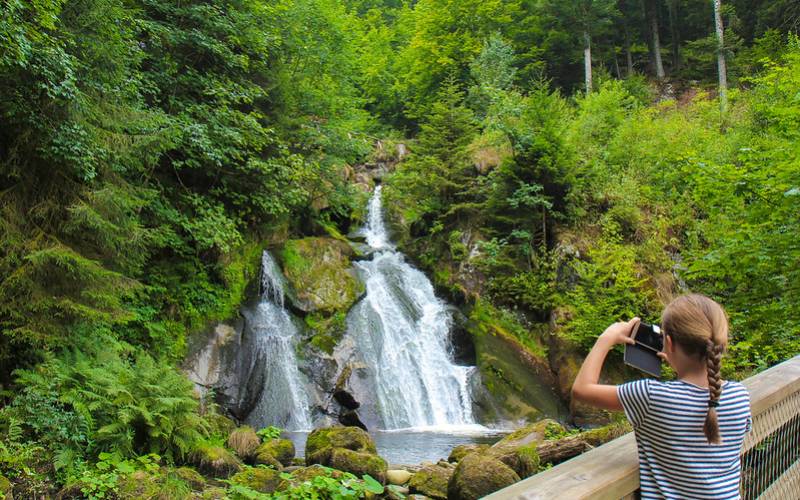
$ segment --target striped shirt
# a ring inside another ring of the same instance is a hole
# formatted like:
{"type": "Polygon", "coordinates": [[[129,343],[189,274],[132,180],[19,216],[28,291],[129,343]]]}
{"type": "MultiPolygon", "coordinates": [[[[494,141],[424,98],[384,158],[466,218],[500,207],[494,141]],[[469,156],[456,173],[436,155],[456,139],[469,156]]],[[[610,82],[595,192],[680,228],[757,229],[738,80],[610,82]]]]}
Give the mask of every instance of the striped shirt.
{"type": "Polygon", "coordinates": [[[708,409],[709,391],[684,381],[661,382],[655,380],[643,379],[618,386],[618,394],[626,415],[633,425],[638,449],[641,492],[642,499],[739,499],[740,453],[744,437],[750,430],[751,420],[749,395],[745,387],[738,382],[724,381],[718,412],[718,418],[722,442],[718,445],[709,444],[703,432],[703,427],[708,409]]]}

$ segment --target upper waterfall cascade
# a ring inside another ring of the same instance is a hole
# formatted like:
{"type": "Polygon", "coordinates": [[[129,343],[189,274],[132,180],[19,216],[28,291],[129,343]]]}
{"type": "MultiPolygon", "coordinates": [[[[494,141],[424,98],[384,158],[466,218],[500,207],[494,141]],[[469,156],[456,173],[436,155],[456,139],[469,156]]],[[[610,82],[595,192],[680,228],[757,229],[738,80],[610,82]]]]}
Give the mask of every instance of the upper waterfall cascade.
{"type": "Polygon", "coordinates": [[[261,366],[255,369],[263,370],[264,384],[255,407],[247,418],[247,422],[257,428],[269,425],[275,425],[290,430],[307,430],[312,428],[308,399],[302,375],[298,369],[295,347],[299,332],[289,312],[284,306],[284,296],[285,284],[282,272],[268,251],[263,251],[262,259],[261,299],[255,308],[242,311],[255,338],[253,344],[259,355],[254,358],[260,360],[261,366]]]}
{"type": "Polygon", "coordinates": [[[347,319],[348,334],[353,340],[354,357],[368,367],[374,387],[377,410],[385,429],[448,427],[475,424],[469,388],[469,380],[476,367],[455,365],[450,354],[449,335],[453,320],[446,304],[435,296],[432,284],[422,272],[409,265],[391,243],[382,215],[381,186],[377,186],[369,203],[367,225],[361,230],[374,253],[371,260],[355,262],[357,269],[366,286],[366,296],[349,313],[347,319]]]}

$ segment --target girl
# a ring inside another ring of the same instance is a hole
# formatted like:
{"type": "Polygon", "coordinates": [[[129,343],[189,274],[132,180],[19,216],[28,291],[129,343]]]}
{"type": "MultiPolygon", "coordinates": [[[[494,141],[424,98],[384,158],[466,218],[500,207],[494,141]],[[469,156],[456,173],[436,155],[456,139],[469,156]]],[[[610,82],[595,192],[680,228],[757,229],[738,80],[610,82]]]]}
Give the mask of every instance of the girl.
{"type": "Polygon", "coordinates": [[[720,361],[728,342],[728,320],[723,308],[708,297],[692,294],[678,297],[663,310],[661,329],[664,335],[664,350],[658,355],[674,369],[678,380],[669,382],[645,379],[616,386],[599,384],[598,380],[607,352],[618,344],[634,344],[632,334],[639,322],[638,318],[611,325],[598,339],[582,365],[572,388],[574,400],[609,410],[623,410],[634,428],[638,448],[641,498],[694,499],[739,499],[740,453],[744,437],[749,430],[751,421],[749,395],[743,385],[732,381],[722,381],[720,377],[720,361]]]}

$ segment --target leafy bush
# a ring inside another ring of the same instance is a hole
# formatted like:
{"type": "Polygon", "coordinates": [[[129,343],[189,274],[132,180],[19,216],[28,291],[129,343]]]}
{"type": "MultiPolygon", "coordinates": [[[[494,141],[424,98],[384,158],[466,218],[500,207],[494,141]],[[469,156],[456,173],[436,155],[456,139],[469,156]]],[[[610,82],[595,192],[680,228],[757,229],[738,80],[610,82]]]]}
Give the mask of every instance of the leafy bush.
{"type": "Polygon", "coordinates": [[[160,365],[145,353],[133,353],[133,358],[107,349],[94,357],[77,352],[51,358],[34,370],[18,371],[18,382],[26,387],[25,393],[7,410],[24,422],[23,426],[35,439],[51,438],[51,446],[62,446],[89,457],[103,451],[117,451],[124,456],[155,453],[172,460],[184,457],[206,432],[206,424],[198,413],[198,403],[192,394],[192,384],[173,367],[160,365]],[[66,421],[70,426],[61,430],[56,428],[66,421]]]}

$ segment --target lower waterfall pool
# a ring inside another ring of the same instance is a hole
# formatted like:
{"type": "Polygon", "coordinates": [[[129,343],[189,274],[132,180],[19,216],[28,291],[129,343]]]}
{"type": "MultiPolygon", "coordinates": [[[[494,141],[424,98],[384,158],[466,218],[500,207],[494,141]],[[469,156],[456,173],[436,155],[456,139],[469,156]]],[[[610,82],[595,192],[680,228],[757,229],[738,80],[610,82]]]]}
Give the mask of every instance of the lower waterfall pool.
{"type": "MultiPolygon", "coordinates": [[[[450,453],[456,446],[464,444],[493,444],[503,438],[509,431],[491,429],[478,425],[473,426],[460,426],[454,429],[440,428],[416,428],[386,431],[369,431],[376,444],[378,454],[388,462],[390,468],[395,465],[416,465],[425,461],[436,462],[441,459],[447,460],[450,453]]],[[[309,432],[284,432],[285,437],[294,441],[297,457],[304,457],[305,445],[309,432]]]]}

